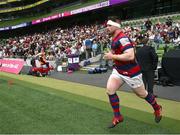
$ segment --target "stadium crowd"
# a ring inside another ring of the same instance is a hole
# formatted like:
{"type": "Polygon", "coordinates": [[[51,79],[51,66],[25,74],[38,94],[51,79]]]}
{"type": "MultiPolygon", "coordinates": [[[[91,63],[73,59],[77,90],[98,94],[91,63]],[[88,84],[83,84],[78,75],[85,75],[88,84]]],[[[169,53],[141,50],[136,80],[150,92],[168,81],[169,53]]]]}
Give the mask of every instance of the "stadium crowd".
{"type": "Polygon", "coordinates": [[[59,28],[49,31],[46,33],[36,33],[32,35],[27,35],[19,37],[10,38],[5,40],[4,44],[2,44],[0,49],[1,53],[1,57],[23,57],[21,56],[31,57],[36,54],[40,52],[42,48],[47,52],[46,56],[48,60],[54,60],[56,56],[57,57],[66,57],[66,55],[72,54],[85,55],[85,51],[86,53],[86,58],[89,58],[93,53],[91,52],[94,52],[94,57],[97,52],[100,46],[98,46],[99,44],[104,45],[108,44],[107,43],[108,35],[103,32],[100,31],[104,26],[93,24],[94,25],[85,26],[87,25],[81,26],[75,26],[70,28],[64,29],[59,28]]]}
{"type": "MultiPolygon", "coordinates": [[[[39,53],[43,49],[46,53],[46,60],[55,60],[56,58],[61,59],[66,58],[66,56],[72,54],[76,54],[80,55],[80,60],[87,59],[103,52],[106,48],[110,47],[110,37],[107,33],[105,29],[105,24],[95,24],[79,26],[76,25],[65,29],[59,28],[54,29],[47,32],[37,33],[31,35],[27,35],[29,34],[23,36],[6,39],[5,38],[5,42],[1,43],[0,48],[0,58],[6,57],[11,58],[18,57],[25,58],[30,58],[39,53]]],[[[124,31],[131,39],[136,45],[141,44],[141,40],[144,38],[149,38],[149,40],[155,43],[162,43],[166,44],[171,43],[176,44],[180,44],[180,22],[174,22],[169,16],[166,22],[162,23],[159,21],[153,24],[149,18],[144,23],[137,26],[124,26],[124,31]]]]}

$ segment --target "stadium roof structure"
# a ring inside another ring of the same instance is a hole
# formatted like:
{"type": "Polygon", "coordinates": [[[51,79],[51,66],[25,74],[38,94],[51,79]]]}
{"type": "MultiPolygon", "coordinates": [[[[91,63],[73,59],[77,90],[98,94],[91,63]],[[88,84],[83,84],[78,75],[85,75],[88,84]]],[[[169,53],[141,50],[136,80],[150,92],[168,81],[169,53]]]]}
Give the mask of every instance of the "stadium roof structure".
{"type": "Polygon", "coordinates": [[[102,8],[117,4],[121,3],[128,2],[128,0],[100,0],[102,1],[97,3],[97,0],[93,3],[90,4],[92,5],[87,5],[89,4],[85,3],[84,6],[83,8],[81,4],[81,6],[77,6],[76,8],[71,10],[70,8],[68,11],[68,9],[63,12],[57,13],[55,13],[46,17],[38,19],[32,20],[30,21],[32,22],[25,22],[21,23],[11,26],[2,27],[1,26],[0,31],[7,30],[9,30],[18,28],[25,27],[27,26],[36,24],[49,21],[52,20],[59,19],[63,17],[71,16],[77,14],[83,13],[89,11],[102,8]]]}
{"type": "MultiPolygon", "coordinates": [[[[40,0],[34,3],[23,6],[14,7],[5,9],[0,9],[0,15],[1,13],[5,13],[19,11],[32,8],[47,2],[50,0],[40,0]]],[[[10,1],[13,2],[20,2],[16,0],[12,0],[14,1],[10,1]]],[[[9,2],[6,2],[7,5],[9,2]]],[[[0,4],[1,6],[1,2],[0,4]]]]}

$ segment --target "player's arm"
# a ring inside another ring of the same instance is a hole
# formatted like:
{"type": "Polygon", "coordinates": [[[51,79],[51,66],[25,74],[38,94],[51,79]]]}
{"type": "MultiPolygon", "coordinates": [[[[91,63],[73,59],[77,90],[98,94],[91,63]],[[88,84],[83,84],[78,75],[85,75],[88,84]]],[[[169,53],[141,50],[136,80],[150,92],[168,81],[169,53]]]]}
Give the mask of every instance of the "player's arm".
{"type": "Polygon", "coordinates": [[[130,48],[126,50],[122,53],[124,54],[114,54],[111,52],[105,53],[104,58],[105,59],[117,60],[122,61],[129,61],[134,60],[135,56],[134,52],[134,48],[130,48]]]}
{"type": "Polygon", "coordinates": [[[119,48],[121,44],[121,48],[123,52],[122,54],[114,54],[110,52],[106,54],[105,53],[105,58],[107,55],[107,59],[117,60],[122,61],[130,61],[135,59],[134,49],[132,43],[128,37],[124,37],[120,39],[119,38],[119,42],[118,46],[119,44],[119,48]]]}
{"type": "Polygon", "coordinates": [[[118,54],[113,54],[112,57],[113,60],[126,61],[130,61],[135,59],[134,48],[131,48],[126,50],[122,53],[124,54],[116,55],[118,54]]]}

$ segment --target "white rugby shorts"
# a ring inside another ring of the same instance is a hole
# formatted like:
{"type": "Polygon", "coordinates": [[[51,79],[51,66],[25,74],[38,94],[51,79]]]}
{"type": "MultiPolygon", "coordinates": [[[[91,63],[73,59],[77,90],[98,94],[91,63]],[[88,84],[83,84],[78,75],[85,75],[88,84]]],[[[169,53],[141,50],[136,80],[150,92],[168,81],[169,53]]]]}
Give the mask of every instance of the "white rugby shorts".
{"type": "Polygon", "coordinates": [[[125,82],[132,88],[137,88],[143,85],[142,74],[140,74],[136,76],[131,78],[132,77],[122,75],[121,73],[120,75],[116,69],[113,69],[112,74],[111,73],[110,77],[114,77],[120,79],[121,79],[125,82]]]}

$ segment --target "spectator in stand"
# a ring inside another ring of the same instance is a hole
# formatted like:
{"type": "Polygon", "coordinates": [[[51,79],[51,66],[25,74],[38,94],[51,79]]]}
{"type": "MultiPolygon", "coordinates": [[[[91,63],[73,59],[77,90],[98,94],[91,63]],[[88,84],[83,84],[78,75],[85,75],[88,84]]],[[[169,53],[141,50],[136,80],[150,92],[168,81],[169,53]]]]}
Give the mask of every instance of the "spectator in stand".
{"type": "Polygon", "coordinates": [[[165,44],[169,44],[171,42],[170,39],[169,35],[166,33],[164,35],[164,39],[163,39],[165,44]]]}
{"type": "Polygon", "coordinates": [[[150,19],[148,18],[145,23],[145,26],[147,31],[150,30],[151,30],[152,23],[150,19]]]}
{"type": "Polygon", "coordinates": [[[168,18],[166,20],[166,24],[168,27],[172,26],[173,21],[172,20],[168,15],[168,18]]]}
{"type": "Polygon", "coordinates": [[[174,29],[173,36],[173,40],[172,40],[175,45],[180,45],[180,31],[178,27],[176,26],[174,29]]]}
{"type": "Polygon", "coordinates": [[[4,55],[4,51],[2,47],[1,46],[0,44],[0,59],[3,59],[4,55]]]}
{"type": "Polygon", "coordinates": [[[173,31],[172,27],[169,27],[167,32],[168,36],[170,39],[171,41],[173,39],[174,33],[174,29],[173,31]]]}
{"type": "Polygon", "coordinates": [[[173,34],[173,38],[175,39],[179,37],[180,36],[180,32],[179,27],[176,26],[174,29],[173,34]]]}
{"type": "Polygon", "coordinates": [[[93,56],[94,58],[97,54],[98,45],[96,40],[93,40],[92,48],[93,56]]]}
{"type": "Polygon", "coordinates": [[[161,33],[156,32],[158,33],[155,33],[154,40],[154,42],[159,44],[163,43],[163,40],[160,34],[161,33]]]}
{"type": "Polygon", "coordinates": [[[92,57],[91,55],[92,49],[92,39],[90,39],[87,35],[86,38],[84,41],[85,49],[86,59],[88,59],[92,57]]]}

